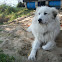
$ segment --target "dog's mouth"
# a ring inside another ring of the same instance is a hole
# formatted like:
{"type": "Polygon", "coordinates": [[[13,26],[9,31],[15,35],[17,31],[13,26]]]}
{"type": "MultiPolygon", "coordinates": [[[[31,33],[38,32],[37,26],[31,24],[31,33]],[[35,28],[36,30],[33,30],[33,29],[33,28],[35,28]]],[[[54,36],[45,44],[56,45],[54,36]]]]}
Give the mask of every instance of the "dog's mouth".
{"type": "Polygon", "coordinates": [[[39,21],[39,23],[42,23],[42,21],[39,21]]]}
{"type": "Polygon", "coordinates": [[[46,24],[48,23],[44,22],[40,21],[39,24],[46,24]]]}

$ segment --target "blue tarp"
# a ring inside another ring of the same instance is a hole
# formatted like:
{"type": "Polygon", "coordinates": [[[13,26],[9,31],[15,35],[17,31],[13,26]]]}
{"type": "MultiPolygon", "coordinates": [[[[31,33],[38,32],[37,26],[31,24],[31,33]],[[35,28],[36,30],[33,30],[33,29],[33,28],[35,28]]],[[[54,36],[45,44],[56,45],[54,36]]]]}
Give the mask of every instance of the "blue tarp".
{"type": "Polygon", "coordinates": [[[59,6],[60,8],[61,4],[61,1],[49,1],[49,6],[59,6]]]}
{"type": "Polygon", "coordinates": [[[36,7],[35,6],[35,2],[27,2],[27,8],[31,9],[35,9],[36,7]]]}

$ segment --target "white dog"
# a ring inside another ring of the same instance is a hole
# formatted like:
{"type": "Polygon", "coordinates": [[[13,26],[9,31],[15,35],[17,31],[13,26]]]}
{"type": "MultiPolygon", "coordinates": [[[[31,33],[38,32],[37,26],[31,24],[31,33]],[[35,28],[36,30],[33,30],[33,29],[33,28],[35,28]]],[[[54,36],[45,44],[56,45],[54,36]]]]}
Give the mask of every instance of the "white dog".
{"type": "Polygon", "coordinates": [[[59,34],[60,30],[60,23],[58,15],[57,17],[58,11],[58,10],[52,7],[53,8],[46,6],[41,6],[43,7],[38,7],[36,10],[35,15],[33,19],[32,24],[28,29],[28,31],[32,31],[33,35],[34,35],[35,39],[32,45],[32,49],[30,54],[28,58],[28,60],[34,60],[36,55],[37,50],[39,49],[41,44],[44,43],[46,44],[41,46],[43,47],[42,48],[45,50],[50,50],[51,49],[56,45],[55,40],[56,36],[59,34]]]}

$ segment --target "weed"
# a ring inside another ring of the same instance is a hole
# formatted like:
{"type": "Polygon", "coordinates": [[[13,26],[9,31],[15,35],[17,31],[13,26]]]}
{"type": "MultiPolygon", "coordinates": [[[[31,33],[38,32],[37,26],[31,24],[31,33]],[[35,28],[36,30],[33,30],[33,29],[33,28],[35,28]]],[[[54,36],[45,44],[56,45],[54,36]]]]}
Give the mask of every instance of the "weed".
{"type": "Polygon", "coordinates": [[[4,41],[0,40],[0,44],[4,41]]]}
{"type": "Polygon", "coordinates": [[[12,56],[10,57],[7,53],[7,55],[3,53],[0,53],[0,62],[15,62],[15,58],[12,56]]]}
{"type": "Polygon", "coordinates": [[[0,8],[0,23],[13,21],[15,19],[19,17],[30,15],[30,13],[34,10],[28,10],[27,8],[23,7],[12,7],[4,5],[1,5],[0,8]]]}

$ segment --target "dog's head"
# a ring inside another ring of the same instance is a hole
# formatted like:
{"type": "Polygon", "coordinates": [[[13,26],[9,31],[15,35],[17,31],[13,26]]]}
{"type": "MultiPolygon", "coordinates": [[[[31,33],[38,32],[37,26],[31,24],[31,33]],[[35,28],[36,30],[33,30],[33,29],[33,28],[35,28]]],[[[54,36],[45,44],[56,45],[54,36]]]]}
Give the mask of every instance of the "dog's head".
{"type": "Polygon", "coordinates": [[[42,6],[43,7],[38,7],[36,10],[35,15],[35,19],[36,17],[37,22],[44,24],[46,24],[52,22],[53,19],[55,19],[58,13],[58,10],[55,8],[54,7],[42,6]]]}

